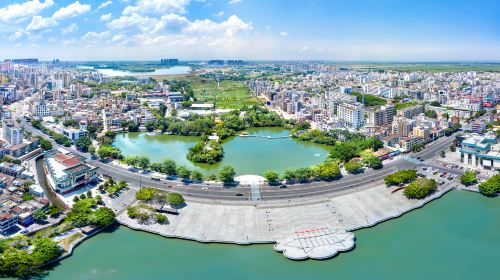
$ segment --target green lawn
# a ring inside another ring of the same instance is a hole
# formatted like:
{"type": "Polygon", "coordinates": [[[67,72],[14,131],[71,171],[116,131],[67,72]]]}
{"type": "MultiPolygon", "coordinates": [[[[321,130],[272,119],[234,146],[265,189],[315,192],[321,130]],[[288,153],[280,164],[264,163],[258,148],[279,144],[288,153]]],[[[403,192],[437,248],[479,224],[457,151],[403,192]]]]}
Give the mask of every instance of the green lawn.
{"type": "Polygon", "coordinates": [[[193,89],[198,103],[214,103],[217,109],[238,109],[245,105],[249,106],[257,103],[257,100],[252,96],[250,91],[243,81],[226,81],[228,80],[221,81],[219,87],[218,86],[216,81],[202,79],[204,80],[199,80],[193,83],[193,89]]]}
{"type": "Polygon", "coordinates": [[[220,82],[220,88],[217,87],[217,82],[210,78],[206,78],[190,74],[192,75],[162,76],[158,76],[152,77],[158,81],[167,80],[181,80],[188,81],[191,85],[195,93],[196,103],[214,103],[217,109],[238,109],[245,105],[253,105],[258,103],[257,99],[253,96],[248,88],[243,81],[238,81],[224,80],[220,82]]]}

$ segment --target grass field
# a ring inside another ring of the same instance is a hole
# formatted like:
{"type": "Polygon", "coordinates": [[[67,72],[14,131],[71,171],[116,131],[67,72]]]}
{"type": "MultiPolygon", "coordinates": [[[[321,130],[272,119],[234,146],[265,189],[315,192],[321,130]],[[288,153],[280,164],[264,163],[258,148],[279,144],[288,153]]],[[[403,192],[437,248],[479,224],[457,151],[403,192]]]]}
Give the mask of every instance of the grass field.
{"type": "Polygon", "coordinates": [[[181,75],[177,76],[155,76],[154,78],[159,81],[164,80],[181,80],[188,81],[191,85],[195,93],[196,103],[213,103],[217,109],[238,109],[245,105],[248,106],[257,104],[257,100],[251,93],[249,89],[244,82],[240,81],[222,80],[218,86],[217,82],[214,80],[209,78],[205,78],[195,75],[181,75]]]}
{"type": "Polygon", "coordinates": [[[257,103],[256,99],[252,96],[250,91],[244,83],[240,81],[230,81],[224,80],[219,83],[219,87],[216,81],[210,81],[193,83],[193,89],[198,102],[209,103],[213,103],[219,109],[237,109],[243,106],[249,106],[257,103]]]}

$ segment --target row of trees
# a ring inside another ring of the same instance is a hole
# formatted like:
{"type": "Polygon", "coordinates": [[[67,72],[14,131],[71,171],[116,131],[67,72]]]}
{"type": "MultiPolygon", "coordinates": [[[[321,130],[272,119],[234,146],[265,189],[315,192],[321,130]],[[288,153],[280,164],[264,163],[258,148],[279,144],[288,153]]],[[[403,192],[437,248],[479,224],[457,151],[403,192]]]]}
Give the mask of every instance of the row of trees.
{"type": "Polygon", "coordinates": [[[71,142],[70,139],[63,135],[45,127],[42,124],[39,120],[33,120],[32,122],[32,126],[40,130],[44,133],[48,135],[57,143],[61,145],[63,145],[67,147],[71,146],[71,142]]]}
{"type": "Polygon", "coordinates": [[[264,176],[270,185],[278,184],[281,180],[285,180],[290,183],[304,183],[308,182],[312,180],[321,180],[330,181],[336,179],[341,178],[341,173],[340,168],[337,162],[332,160],[326,160],[326,161],[318,165],[310,167],[303,167],[295,169],[286,169],[281,177],[277,172],[273,171],[268,171],[264,173],[264,176]]]}
{"type": "Polygon", "coordinates": [[[180,194],[176,193],[168,193],[164,191],[153,188],[143,188],[137,191],[135,197],[139,200],[145,202],[157,202],[163,204],[167,203],[174,207],[178,207],[184,204],[185,202],[184,198],[180,194]]]}

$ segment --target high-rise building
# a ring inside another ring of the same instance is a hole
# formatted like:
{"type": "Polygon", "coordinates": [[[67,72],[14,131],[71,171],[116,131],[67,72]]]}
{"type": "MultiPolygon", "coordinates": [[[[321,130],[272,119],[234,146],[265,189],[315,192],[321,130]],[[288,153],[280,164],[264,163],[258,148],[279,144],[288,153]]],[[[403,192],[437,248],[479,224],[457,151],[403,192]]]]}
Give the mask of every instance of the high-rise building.
{"type": "Polygon", "coordinates": [[[345,103],[339,104],[337,110],[337,116],[342,123],[348,127],[354,128],[356,129],[364,126],[364,108],[362,104],[357,102],[353,104],[345,103]]]}
{"type": "Polygon", "coordinates": [[[12,122],[1,121],[3,126],[2,129],[3,137],[9,144],[13,145],[17,145],[22,143],[23,139],[23,128],[19,127],[18,127],[12,122]]]}

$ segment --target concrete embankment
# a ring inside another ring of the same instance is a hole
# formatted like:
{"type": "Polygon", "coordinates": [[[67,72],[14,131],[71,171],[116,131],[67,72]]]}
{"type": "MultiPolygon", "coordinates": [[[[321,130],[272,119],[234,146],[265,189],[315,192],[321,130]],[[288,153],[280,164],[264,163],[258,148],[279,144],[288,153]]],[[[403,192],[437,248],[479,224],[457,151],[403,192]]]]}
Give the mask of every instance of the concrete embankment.
{"type": "Polygon", "coordinates": [[[393,193],[383,185],[331,198],[320,198],[316,200],[281,202],[253,205],[213,204],[194,202],[189,202],[185,208],[181,209],[179,215],[169,215],[169,224],[141,224],[127,216],[124,212],[116,218],[121,224],[134,229],[155,233],[167,237],[172,237],[193,240],[200,242],[211,242],[241,244],[266,243],[278,243],[276,247],[283,251],[282,243],[295,244],[295,251],[304,253],[292,255],[293,259],[303,259],[309,257],[307,249],[314,253],[314,258],[324,258],[317,252],[324,252],[324,257],[335,255],[328,249],[318,249],[316,245],[318,236],[311,236],[307,239],[310,243],[302,244],[292,241],[297,232],[321,229],[334,232],[326,234],[330,248],[335,248],[339,251],[344,251],[351,248],[340,243],[349,241],[341,236],[341,232],[351,232],[361,228],[373,226],[381,222],[398,217],[427,203],[440,197],[453,188],[451,185],[445,185],[432,195],[423,200],[409,200],[400,192],[393,193]]]}

